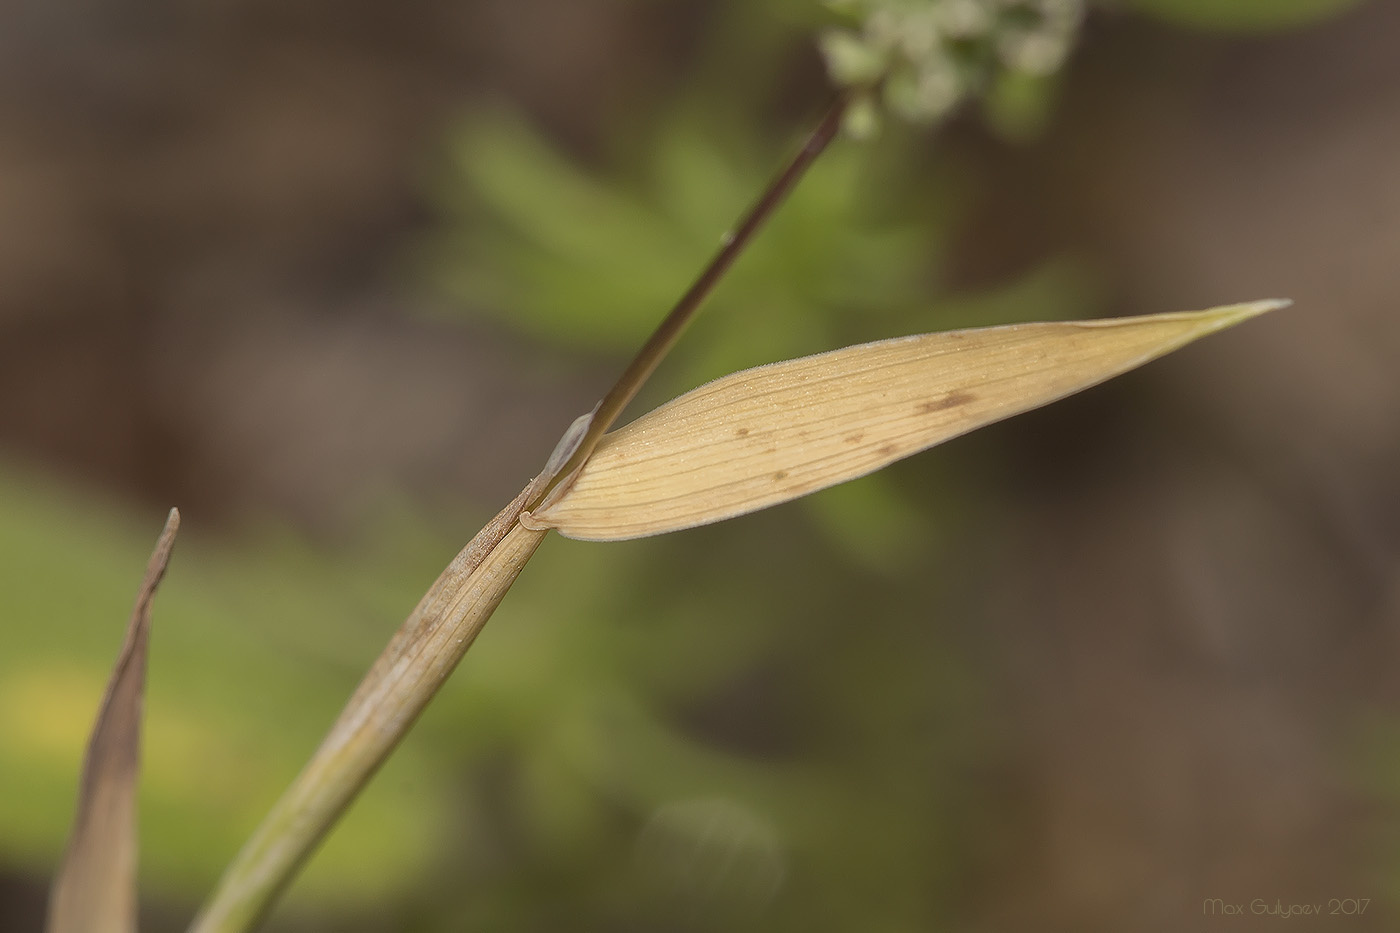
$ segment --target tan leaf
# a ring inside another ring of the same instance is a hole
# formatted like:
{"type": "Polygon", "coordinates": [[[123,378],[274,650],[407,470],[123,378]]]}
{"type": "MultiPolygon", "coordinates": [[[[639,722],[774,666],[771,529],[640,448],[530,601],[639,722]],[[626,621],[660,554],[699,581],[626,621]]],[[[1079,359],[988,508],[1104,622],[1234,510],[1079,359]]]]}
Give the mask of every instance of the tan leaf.
{"type": "Polygon", "coordinates": [[[771,506],[868,473],[948,439],[1064,397],[1136,367],[1200,337],[1288,303],[1263,301],[1208,310],[1090,321],[1024,324],[897,338],[760,367],[727,376],[685,394],[605,437],[572,483],[563,483],[532,513],[523,513],[520,522],[534,529],[555,528],[567,536],[591,540],[622,540],[697,526],[771,506]]]}
{"type": "Polygon", "coordinates": [[[50,933],[135,933],[137,926],[136,870],[137,846],[136,797],[140,755],[141,721],[151,603],[170,556],[179,522],[178,510],[172,509],[151,557],[127,629],[125,639],[99,710],[85,757],[75,818],[64,860],[51,888],[46,930],[50,933]]]}

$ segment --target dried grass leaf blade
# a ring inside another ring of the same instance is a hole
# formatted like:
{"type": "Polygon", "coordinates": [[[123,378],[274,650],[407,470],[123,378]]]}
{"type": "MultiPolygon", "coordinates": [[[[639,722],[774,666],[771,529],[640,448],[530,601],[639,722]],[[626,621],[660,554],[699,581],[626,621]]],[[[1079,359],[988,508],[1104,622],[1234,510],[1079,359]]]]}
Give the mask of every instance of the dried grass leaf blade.
{"type": "Polygon", "coordinates": [[[172,508],[150,559],[124,639],[97,716],[84,759],[76,813],[65,857],[51,888],[46,930],[50,933],[134,933],[137,927],[137,790],[140,761],[141,724],[151,604],[170,557],[179,523],[179,512],[172,508]]]}
{"type": "Polygon", "coordinates": [[[724,377],[679,397],[605,437],[577,478],[520,520],[529,527],[557,529],[566,536],[590,540],[617,540],[657,534],[712,522],[771,506],[857,477],[979,427],[1052,402],[1134,368],[1201,337],[1287,303],[1262,301],[1207,310],[1089,321],[1024,324],[896,338],[756,368],[724,377]]]}

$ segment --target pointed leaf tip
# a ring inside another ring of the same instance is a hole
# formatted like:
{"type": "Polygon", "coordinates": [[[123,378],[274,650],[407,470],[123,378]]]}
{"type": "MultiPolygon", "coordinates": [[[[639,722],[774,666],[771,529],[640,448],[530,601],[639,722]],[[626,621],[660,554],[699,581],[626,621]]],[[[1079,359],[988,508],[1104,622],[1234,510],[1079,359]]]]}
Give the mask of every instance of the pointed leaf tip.
{"type": "Polygon", "coordinates": [[[1221,321],[1220,327],[1224,328],[1275,310],[1279,310],[1291,306],[1293,301],[1287,298],[1278,298],[1260,300],[1219,307],[1203,313],[1216,315],[1221,321]]]}
{"type": "Polygon", "coordinates": [[[50,933],[135,933],[137,922],[137,836],[136,799],[140,756],[141,722],[151,602],[167,566],[180,520],[178,510],[172,508],[148,564],[123,642],[96,719],[84,759],[75,818],[64,860],[52,884],[46,930],[50,933]]]}
{"type": "Polygon", "coordinates": [[[620,540],[700,525],[774,505],[865,474],[948,439],[1080,391],[1212,333],[1286,304],[1272,299],[1199,311],[1084,321],[1010,325],[885,340],[735,373],[685,394],[605,437],[571,484],[557,488],[528,516],[529,528],[555,528],[567,536],[593,540],[620,540]]]}

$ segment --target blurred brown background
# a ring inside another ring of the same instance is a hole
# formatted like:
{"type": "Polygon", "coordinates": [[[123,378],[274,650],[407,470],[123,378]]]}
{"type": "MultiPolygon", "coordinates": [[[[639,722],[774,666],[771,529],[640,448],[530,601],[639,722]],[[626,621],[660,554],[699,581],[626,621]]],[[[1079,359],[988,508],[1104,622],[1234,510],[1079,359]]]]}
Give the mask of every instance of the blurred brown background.
{"type": "MultiPolygon", "coordinates": [[[[1091,930],[1274,929],[1277,916],[1204,917],[1203,902],[1306,904],[1369,897],[1366,914],[1294,920],[1299,929],[1387,930],[1395,924],[1396,632],[1400,598],[1400,318],[1400,5],[1374,1],[1295,31],[1227,36],[1113,10],[1093,12],[1039,136],[1008,142],[970,113],[910,146],[916,171],[945,172],[962,194],[936,294],[996,289],[1059,255],[1093,271],[1087,315],[1184,309],[1279,295],[1297,304],[1106,387],[917,458],[894,481],[954,483],[920,508],[962,508],[956,534],[898,573],[939,577],[937,603],[881,572],[836,571],[855,591],[834,607],[814,593],[819,570],[793,560],[775,597],[734,596],[809,614],[808,629],[785,629],[744,677],[716,679],[689,733],[763,760],[783,741],[753,722],[804,720],[793,734],[823,733],[826,754],[851,762],[868,754],[781,684],[813,649],[792,645],[796,631],[899,647],[905,632],[937,626],[940,662],[890,669],[861,654],[862,677],[912,686],[953,669],[975,683],[974,752],[944,757],[942,728],[901,725],[897,742],[921,747],[918,763],[869,755],[871,795],[886,781],[910,781],[964,820],[936,856],[881,872],[911,900],[887,918],[879,884],[844,893],[869,909],[870,929],[1091,930]],[[977,478],[963,504],[958,476],[977,478]]],[[[215,552],[261,522],[333,554],[382,495],[413,500],[461,533],[531,475],[561,427],[604,389],[622,354],[544,344],[437,288],[416,257],[453,219],[438,195],[445,141],[466,116],[494,101],[521,109],[565,158],[612,178],[644,123],[689,95],[741,109],[748,81],[764,88],[763,138],[790,143],[827,95],[816,55],[802,45],[787,4],[562,0],[175,4],[8,3],[0,13],[0,456],[29,472],[151,517],[178,503],[189,533],[215,552]],[[727,73],[723,41],[789,50],[759,75],[743,52],[727,73]]],[[[424,882],[435,898],[396,892],[359,917],[307,908],[279,921],[289,929],[776,929],[800,923],[782,900],[822,876],[797,842],[783,841],[782,891],[739,920],[620,906],[628,897],[570,894],[568,858],[519,880],[509,844],[487,870],[456,881],[452,846],[424,882]],[[446,887],[468,899],[510,883],[520,913],[462,914],[446,887]]],[[[708,556],[671,576],[676,603],[731,583],[721,547],[759,534],[779,550],[812,534],[798,505],[723,532],[685,532],[708,556]]],[[[38,929],[44,863],[11,854],[0,892],[0,928],[38,929]]],[[[155,882],[149,912],[154,930],[186,919],[200,890],[155,882]]],[[[408,574],[425,586],[452,551],[430,549],[408,574]]],[[[461,794],[480,793],[478,769],[457,762],[461,794]]],[[[365,627],[385,635],[397,621],[392,602],[365,627]]],[[[0,642],[30,622],[6,608],[0,642]]],[[[685,543],[657,545],[670,559],[691,560],[685,543]]]]}

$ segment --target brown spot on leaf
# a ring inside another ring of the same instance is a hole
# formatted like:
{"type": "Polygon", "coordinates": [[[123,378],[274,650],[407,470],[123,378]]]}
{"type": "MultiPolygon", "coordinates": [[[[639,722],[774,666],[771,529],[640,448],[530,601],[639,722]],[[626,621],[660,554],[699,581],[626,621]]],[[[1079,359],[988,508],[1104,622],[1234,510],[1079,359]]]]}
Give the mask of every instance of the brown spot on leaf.
{"type": "Polygon", "coordinates": [[[772,454],[776,453],[778,449],[775,445],[771,447],[767,448],[762,452],[765,454],[772,454]]]}
{"type": "Polygon", "coordinates": [[[788,475],[788,471],[778,471],[773,474],[773,481],[781,481],[785,479],[788,475]]]}
{"type": "Polygon", "coordinates": [[[851,444],[857,444],[861,442],[865,435],[863,432],[856,432],[844,438],[845,442],[851,444]]]}
{"type": "Polygon", "coordinates": [[[744,428],[740,427],[735,432],[736,437],[743,437],[748,436],[750,432],[748,428],[744,428]]]}
{"type": "Polygon", "coordinates": [[[918,413],[931,413],[966,404],[976,400],[977,396],[973,393],[961,391],[955,391],[945,395],[939,399],[920,402],[917,407],[918,413]]]}
{"type": "Polygon", "coordinates": [[[890,456],[896,453],[898,448],[892,443],[886,443],[879,448],[878,452],[883,456],[890,456]]]}

